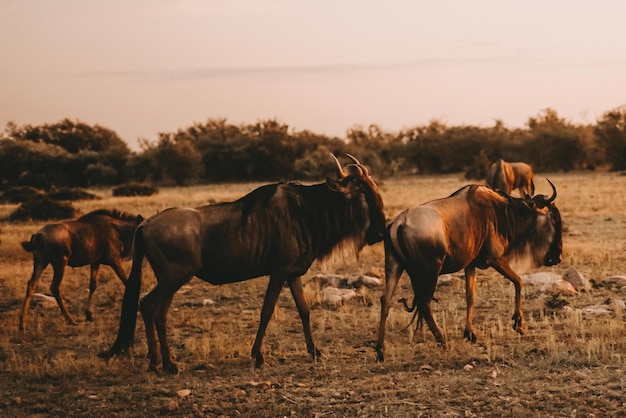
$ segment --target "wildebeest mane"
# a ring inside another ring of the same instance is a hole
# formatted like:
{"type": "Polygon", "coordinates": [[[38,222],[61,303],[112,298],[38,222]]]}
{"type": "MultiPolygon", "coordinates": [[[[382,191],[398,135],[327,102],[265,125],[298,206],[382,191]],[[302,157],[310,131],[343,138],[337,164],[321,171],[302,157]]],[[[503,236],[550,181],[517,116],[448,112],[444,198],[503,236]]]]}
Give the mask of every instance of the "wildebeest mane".
{"type": "MultiPolygon", "coordinates": [[[[467,185],[456,191],[451,196],[459,195],[466,190],[468,202],[489,202],[487,207],[478,208],[482,216],[488,216],[488,212],[492,212],[495,219],[494,225],[498,228],[497,233],[503,237],[508,244],[505,256],[511,265],[515,265],[514,270],[521,270],[543,266],[542,254],[546,253],[546,242],[537,242],[535,238],[537,234],[537,209],[532,200],[514,197],[501,190],[493,190],[481,185],[467,185]],[[477,196],[484,192],[492,194],[493,198],[486,200],[477,196]]],[[[489,267],[481,263],[477,263],[482,268],[489,267]]],[[[558,211],[553,206],[550,210],[558,211]]]]}
{"type": "Polygon", "coordinates": [[[107,209],[98,209],[93,211],[79,217],[78,220],[84,221],[89,220],[95,217],[100,216],[108,216],[115,219],[126,222],[137,222],[137,215],[133,215],[126,212],[114,209],[111,210],[107,209]]]}
{"type": "Polygon", "coordinates": [[[364,238],[361,227],[367,222],[366,214],[355,212],[353,207],[343,194],[330,190],[326,184],[303,185],[298,183],[273,183],[259,188],[238,200],[242,206],[240,223],[242,235],[247,232],[246,225],[254,225],[253,229],[262,234],[289,236],[298,240],[298,245],[302,248],[309,248],[315,258],[320,259],[330,256],[333,250],[343,247],[349,250],[363,248],[364,238]]]}

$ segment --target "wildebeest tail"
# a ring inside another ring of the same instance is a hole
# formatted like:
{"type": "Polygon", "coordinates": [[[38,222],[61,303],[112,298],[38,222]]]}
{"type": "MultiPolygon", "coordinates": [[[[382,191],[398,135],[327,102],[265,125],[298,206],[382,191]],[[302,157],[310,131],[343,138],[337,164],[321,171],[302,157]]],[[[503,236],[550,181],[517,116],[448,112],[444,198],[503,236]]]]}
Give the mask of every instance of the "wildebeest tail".
{"type": "Polygon", "coordinates": [[[40,239],[40,235],[38,234],[33,234],[31,237],[30,241],[23,241],[21,244],[25,251],[29,252],[33,252],[35,249],[37,245],[38,240],[40,239]]]}
{"type": "Polygon", "coordinates": [[[414,296],[411,306],[408,305],[406,298],[402,298],[397,301],[403,304],[406,311],[413,314],[409,322],[406,327],[401,330],[404,331],[410,327],[414,322],[417,317],[417,321],[416,330],[420,328],[422,324],[422,317],[419,310],[416,299],[414,296]]]}
{"type": "Polygon", "coordinates": [[[144,253],[142,233],[142,227],[140,226],[135,230],[134,241],[134,251],[131,271],[127,282],[122,304],[120,324],[116,341],[108,352],[103,353],[103,357],[109,358],[126,351],[133,343],[137,317],[138,304],[141,286],[142,265],[144,257],[144,253]]]}

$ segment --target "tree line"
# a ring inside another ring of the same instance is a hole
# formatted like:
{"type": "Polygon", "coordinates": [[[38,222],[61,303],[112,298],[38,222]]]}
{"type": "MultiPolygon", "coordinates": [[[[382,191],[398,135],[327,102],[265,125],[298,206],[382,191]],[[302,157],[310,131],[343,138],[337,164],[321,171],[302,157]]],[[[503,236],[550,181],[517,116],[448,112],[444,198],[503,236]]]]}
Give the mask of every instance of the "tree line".
{"type": "Polygon", "coordinates": [[[524,128],[509,129],[499,120],[492,127],[450,126],[436,119],[425,125],[388,133],[376,125],[354,127],[348,130],[345,138],[330,137],[309,131],[290,130],[288,125],[274,119],[239,125],[228,123],[226,119],[211,119],[174,132],[160,133],[155,141],[140,140],[141,150],[136,153],[111,129],[68,119],[55,123],[36,126],[7,123],[0,140],[0,187],[4,189],[15,186],[26,185],[42,188],[108,186],[134,182],[141,182],[164,186],[236,181],[320,180],[334,171],[328,153],[356,155],[377,177],[464,172],[467,178],[483,179],[490,163],[500,158],[510,161],[526,161],[537,171],[595,170],[599,169],[626,170],[626,105],[606,112],[593,124],[574,124],[560,117],[554,109],[546,109],[528,120],[524,128]]]}

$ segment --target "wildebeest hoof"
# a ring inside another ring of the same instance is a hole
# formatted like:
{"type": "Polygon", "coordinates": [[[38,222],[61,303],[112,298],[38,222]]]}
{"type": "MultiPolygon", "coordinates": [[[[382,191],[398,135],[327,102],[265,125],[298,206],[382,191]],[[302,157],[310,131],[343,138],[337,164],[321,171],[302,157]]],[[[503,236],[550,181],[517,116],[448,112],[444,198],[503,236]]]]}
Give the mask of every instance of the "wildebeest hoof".
{"type": "Polygon", "coordinates": [[[316,348],[314,350],[310,350],[309,353],[313,359],[314,360],[319,360],[328,358],[324,355],[324,353],[323,352],[316,348]]]}
{"type": "Polygon", "coordinates": [[[112,353],[111,351],[105,351],[98,353],[98,357],[108,361],[116,355],[116,353],[112,353]]]}
{"type": "Polygon", "coordinates": [[[93,322],[93,317],[91,312],[89,311],[87,311],[86,313],[85,311],[86,321],[91,322],[93,322]]]}
{"type": "Polygon", "coordinates": [[[176,363],[171,363],[163,366],[163,368],[160,374],[167,375],[176,375],[179,373],[179,369],[176,363]]]}
{"type": "Polygon", "coordinates": [[[465,330],[464,333],[464,338],[465,338],[472,343],[475,343],[477,340],[477,336],[472,332],[474,331],[465,330]]]}
{"type": "Polygon", "coordinates": [[[255,368],[260,368],[264,363],[264,358],[262,354],[260,353],[254,354],[253,352],[252,356],[255,360],[255,368]]]}
{"type": "Polygon", "coordinates": [[[380,349],[376,349],[377,361],[377,362],[381,363],[385,361],[385,359],[384,350],[380,349]]]}

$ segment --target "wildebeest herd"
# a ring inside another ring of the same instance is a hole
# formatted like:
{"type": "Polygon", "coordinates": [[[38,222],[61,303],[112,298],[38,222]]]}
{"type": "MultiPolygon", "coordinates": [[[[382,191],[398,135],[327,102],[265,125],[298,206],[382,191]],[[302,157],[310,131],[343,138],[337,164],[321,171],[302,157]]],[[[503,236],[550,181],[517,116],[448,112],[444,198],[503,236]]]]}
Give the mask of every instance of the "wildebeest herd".
{"type": "Polygon", "coordinates": [[[331,256],[337,250],[347,250],[356,254],[365,246],[384,241],[386,285],[381,300],[380,326],[376,350],[379,361],[384,361],[385,324],[393,294],[401,274],[406,270],[413,289],[413,304],[406,309],[415,312],[419,322],[425,320],[437,341],[443,345],[445,341],[431,314],[430,306],[439,275],[465,269],[467,319],[464,335],[471,342],[477,341],[472,326],[476,270],[492,267],[515,285],[514,329],[520,333],[524,330],[521,296],[522,281],[513,268],[522,264],[533,267],[559,264],[562,247],[562,226],[559,212],[554,203],[558,192],[551,182],[552,196],[535,195],[531,167],[523,163],[507,163],[501,160],[491,166],[486,185],[467,185],[449,196],[407,209],[391,222],[386,222],[381,194],[366,166],[349,154],[350,164],[344,166],[331,154],[337,178],[327,178],[325,182],[307,186],[295,183],[276,183],[262,186],[233,202],[213,204],[195,208],[170,208],[147,218],[114,211],[97,210],[72,221],[47,225],[22,244],[25,250],[33,253],[34,265],[20,317],[20,330],[24,330],[25,318],[35,286],[44,268],[51,263],[54,272],[51,290],[66,320],[75,323],[64,305],[59,289],[65,266],[91,266],[90,292],[85,312],[86,320],[92,320],[90,305],[97,284],[99,264],[110,265],[125,285],[118,335],[112,347],[100,356],[108,358],[128,351],[133,342],[138,309],[145,324],[151,371],[177,372],[167,340],[166,316],[175,293],[194,276],[213,284],[233,283],[269,275],[258,331],[252,349],[256,367],[263,365],[262,341],[282,288],[286,284],[290,289],[301,319],[308,353],[314,358],[322,355],[312,336],[309,308],[304,296],[302,278],[315,261],[331,256]],[[140,300],[143,258],[148,260],[157,280],[156,286],[140,300]],[[120,261],[132,254],[132,268],[127,281],[120,261]],[[519,188],[521,197],[510,196],[513,188],[519,188]]]}

